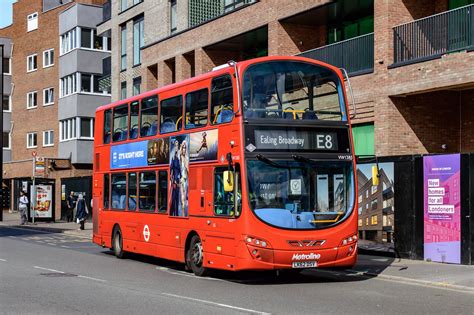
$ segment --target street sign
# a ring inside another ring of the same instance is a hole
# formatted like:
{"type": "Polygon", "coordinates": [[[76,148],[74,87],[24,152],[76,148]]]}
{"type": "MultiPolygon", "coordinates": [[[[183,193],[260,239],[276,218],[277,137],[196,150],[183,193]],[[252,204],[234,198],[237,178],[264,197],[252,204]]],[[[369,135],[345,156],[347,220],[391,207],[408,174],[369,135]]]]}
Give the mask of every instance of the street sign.
{"type": "Polygon", "coordinates": [[[45,161],[43,157],[36,157],[35,160],[35,177],[40,177],[45,175],[45,161]]]}

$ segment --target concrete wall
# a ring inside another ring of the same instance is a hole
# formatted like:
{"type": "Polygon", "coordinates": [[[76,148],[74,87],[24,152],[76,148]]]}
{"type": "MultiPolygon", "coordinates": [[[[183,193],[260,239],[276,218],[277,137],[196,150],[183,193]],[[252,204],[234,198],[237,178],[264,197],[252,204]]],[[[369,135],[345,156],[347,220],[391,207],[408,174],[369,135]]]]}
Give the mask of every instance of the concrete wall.
{"type": "Polygon", "coordinates": [[[59,99],[58,114],[58,120],[62,120],[75,117],[95,117],[95,110],[100,106],[110,103],[110,96],[106,95],[101,95],[93,94],[95,95],[76,93],[59,99]]]}
{"type": "Polygon", "coordinates": [[[102,60],[106,57],[110,56],[110,52],[97,51],[80,49],[76,49],[71,51],[64,55],[60,56],[59,61],[59,77],[61,78],[67,75],[77,72],[97,74],[102,74],[102,60]]]}
{"type": "Polygon", "coordinates": [[[74,164],[92,164],[93,160],[93,140],[83,140],[77,139],[75,140],[65,141],[59,143],[59,157],[64,158],[68,158],[71,154],[71,162],[74,164]]]}
{"type": "Polygon", "coordinates": [[[102,7],[80,4],[76,4],[70,8],[60,14],[59,25],[59,34],[63,34],[68,31],[77,26],[85,27],[90,28],[95,28],[102,20],[102,7]]]}

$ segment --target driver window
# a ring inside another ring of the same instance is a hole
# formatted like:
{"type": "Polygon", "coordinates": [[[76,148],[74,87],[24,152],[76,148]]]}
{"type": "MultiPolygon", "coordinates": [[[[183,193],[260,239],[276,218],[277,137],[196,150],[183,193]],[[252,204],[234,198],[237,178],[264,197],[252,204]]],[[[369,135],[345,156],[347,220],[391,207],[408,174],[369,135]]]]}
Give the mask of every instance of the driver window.
{"type": "Polygon", "coordinates": [[[171,98],[161,101],[160,126],[160,133],[168,133],[177,131],[181,130],[182,125],[183,113],[182,99],[181,95],[176,97],[171,98]]]}
{"type": "Polygon", "coordinates": [[[140,102],[136,101],[131,103],[130,108],[130,124],[129,139],[136,139],[138,136],[138,126],[139,120],[138,122],[139,108],[139,103],[140,102]]]}
{"type": "MultiPolygon", "coordinates": [[[[227,166],[220,168],[216,168],[214,174],[214,214],[218,216],[232,216],[236,215],[234,207],[234,191],[230,192],[225,192],[224,187],[224,180],[223,175],[224,171],[228,170],[227,166]]],[[[241,191],[240,186],[237,180],[235,184],[237,185],[238,211],[240,213],[241,205],[241,191]]],[[[239,172],[236,167],[237,179],[239,179],[239,172]]]]}
{"type": "Polygon", "coordinates": [[[211,120],[212,124],[217,124],[226,123],[232,121],[234,115],[233,106],[233,90],[231,77],[228,75],[216,78],[212,81],[211,96],[211,120]]]}
{"type": "Polygon", "coordinates": [[[113,135],[113,140],[114,142],[126,140],[127,139],[128,127],[128,105],[123,105],[115,108],[113,115],[114,115],[113,120],[113,126],[114,130],[113,135]]]}

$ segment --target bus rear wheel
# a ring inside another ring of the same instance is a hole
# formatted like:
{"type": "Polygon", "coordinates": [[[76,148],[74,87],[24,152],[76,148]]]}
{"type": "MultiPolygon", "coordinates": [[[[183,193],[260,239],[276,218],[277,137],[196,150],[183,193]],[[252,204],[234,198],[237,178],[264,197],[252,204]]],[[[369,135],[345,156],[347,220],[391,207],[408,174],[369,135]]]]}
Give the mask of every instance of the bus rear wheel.
{"type": "Polygon", "coordinates": [[[204,268],[203,265],[204,259],[202,243],[200,238],[198,235],[194,235],[191,240],[190,245],[186,254],[186,263],[190,268],[196,276],[204,276],[207,272],[207,268],[204,268]]]}
{"type": "Polygon", "coordinates": [[[114,230],[113,235],[112,247],[114,254],[116,257],[121,259],[125,257],[125,253],[123,249],[123,240],[121,231],[120,227],[116,227],[114,230]]]}

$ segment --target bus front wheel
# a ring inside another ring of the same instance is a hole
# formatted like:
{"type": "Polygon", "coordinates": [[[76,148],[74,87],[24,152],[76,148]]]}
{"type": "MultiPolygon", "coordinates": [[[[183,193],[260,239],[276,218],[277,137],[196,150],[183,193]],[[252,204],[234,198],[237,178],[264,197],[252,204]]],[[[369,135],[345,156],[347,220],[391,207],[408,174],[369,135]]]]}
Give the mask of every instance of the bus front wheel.
{"type": "Polygon", "coordinates": [[[194,235],[191,240],[190,245],[186,254],[186,262],[196,276],[204,276],[207,272],[207,268],[204,268],[203,265],[204,260],[202,243],[200,238],[198,235],[194,235]]]}
{"type": "Polygon", "coordinates": [[[113,235],[112,247],[114,254],[117,258],[124,258],[125,254],[124,250],[123,249],[123,240],[121,231],[120,227],[117,226],[114,230],[113,235]]]}

